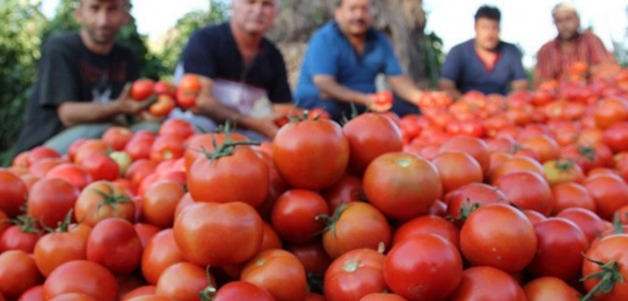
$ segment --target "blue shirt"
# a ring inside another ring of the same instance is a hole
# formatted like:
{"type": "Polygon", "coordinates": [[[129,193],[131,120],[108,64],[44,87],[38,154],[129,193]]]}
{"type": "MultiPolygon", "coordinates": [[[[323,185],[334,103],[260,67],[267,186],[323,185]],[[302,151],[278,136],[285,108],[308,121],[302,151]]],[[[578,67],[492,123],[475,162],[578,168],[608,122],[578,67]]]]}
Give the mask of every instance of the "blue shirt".
{"type": "MultiPolygon", "coordinates": [[[[392,45],[386,36],[380,32],[370,28],[367,34],[367,40],[363,54],[359,56],[346,37],[340,30],[336,21],[330,21],[314,33],[309,42],[302,64],[300,76],[296,87],[295,98],[297,106],[308,109],[317,107],[321,107],[327,110],[333,119],[338,120],[344,115],[350,117],[351,107],[348,103],[320,99],[319,91],[312,80],[315,75],[326,75],[333,76],[338,83],[354,90],[366,93],[376,92],[375,79],[378,74],[382,73],[388,76],[397,76],[402,74],[402,69],[394,53],[392,45]]],[[[364,111],[364,106],[355,106],[360,111],[364,111]]]]}
{"type": "Polygon", "coordinates": [[[455,83],[456,87],[462,94],[472,90],[476,90],[487,94],[496,93],[505,95],[508,93],[511,81],[528,79],[522,64],[522,55],[518,48],[512,44],[500,41],[497,47],[499,52],[496,64],[491,70],[488,70],[475,51],[475,40],[472,39],[457,45],[451,49],[446,58],[441,71],[441,78],[449,79],[455,83]]]}

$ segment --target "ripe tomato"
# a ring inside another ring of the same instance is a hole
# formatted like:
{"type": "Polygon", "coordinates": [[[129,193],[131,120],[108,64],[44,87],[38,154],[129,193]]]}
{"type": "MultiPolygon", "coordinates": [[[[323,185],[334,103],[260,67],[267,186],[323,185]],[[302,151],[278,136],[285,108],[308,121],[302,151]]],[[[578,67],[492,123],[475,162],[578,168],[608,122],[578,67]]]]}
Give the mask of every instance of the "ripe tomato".
{"type": "Polygon", "coordinates": [[[382,154],[390,152],[400,152],[403,148],[403,143],[400,129],[391,119],[383,115],[375,113],[364,113],[352,119],[345,124],[342,129],[345,136],[348,140],[350,148],[349,167],[354,174],[361,176],[371,161],[382,154]]]}
{"type": "Polygon", "coordinates": [[[109,270],[116,275],[127,275],[134,271],[140,264],[142,252],[142,246],[138,235],[133,225],[127,220],[120,218],[106,218],[95,225],[88,237],[87,241],[86,258],[91,261],[98,263],[109,270]]]}
{"type": "Polygon", "coordinates": [[[583,232],[587,238],[587,240],[590,244],[595,239],[605,230],[604,221],[596,214],[592,211],[584,208],[572,207],[574,208],[567,208],[562,210],[556,214],[556,217],[559,217],[567,219],[575,223],[583,232]]]}
{"type": "Polygon", "coordinates": [[[5,168],[0,168],[0,194],[2,197],[2,202],[0,202],[0,210],[7,214],[11,218],[16,217],[20,212],[20,207],[26,203],[28,192],[27,187],[20,177],[5,168]]]}
{"type": "Polygon", "coordinates": [[[49,147],[45,146],[37,146],[27,152],[27,158],[28,166],[32,166],[34,164],[38,161],[45,158],[60,158],[61,156],[57,151],[49,147]]]}
{"type": "Polygon", "coordinates": [[[137,101],[142,101],[153,95],[155,91],[155,84],[153,80],[149,79],[138,79],[133,82],[131,86],[130,95],[131,98],[137,101]]]}
{"type": "Polygon", "coordinates": [[[108,155],[104,153],[94,152],[84,157],[84,159],[79,163],[78,163],[80,167],[90,174],[93,181],[97,181],[102,180],[112,181],[119,177],[120,171],[120,167],[115,160],[108,155]]]}
{"type": "Polygon", "coordinates": [[[126,144],[124,150],[131,158],[133,162],[134,162],[140,159],[149,159],[150,151],[155,140],[155,134],[138,135],[139,131],[138,133],[134,134],[133,138],[126,144]]]}
{"type": "Polygon", "coordinates": [[[375,112],[384,112],[388,111],[392,108],[393,104],[393,96],[392,92],[388,91],[380,91],[382,92],[375,93],[374,96],[374,102],[369,105],[369,109],[375,112]]]}
{"type": "Polygon", "coordinates": [[[492,203],[507,203],[508,199],[504,193],[496,187],[487,184],[475,182],[477,183],[471,183],[458,188],[448,193],[444,197],[444,202],[446,203],[448,215],[455,220],[462,220],[466,219],[471,209],[475,206],[483,206],[492,203]]]}
{"type": "Polygon", "coordinates": [[[538,240],[532,224],[522,212],[506,204],[488,204],[471,213],[461,228],[460,239],[462,255],[474,266],[479,266],[483,265],[497,268],[508,273],[516,273],[522,271],[534,257],[538,246],[538,240]]]}
{"type": "Polygon", "coordinates": [[[443,190],[437,169],[431,162],[416,155],[402,152],[392,152],[380,156],[371,162],[366,171],[363,178],[363,185],[365,194],[370,203],[380,210],[388,217],[403,220],[412,218],[426,213],[436,200],[442,198],[443,190]]]}
{"type": "Polygon", "coordinates": [[[589,249],[584,254],[585,258],[583,262],[582,271],[582,277],[584,277],[584,287],[589,294],[593,294],[596,300],[606,301],[615,300],[628,300],[628,282],[624,281],[617,281],[618,277],[628,280],[628,254],[626,251],[628,248],[628,235],[624,234],[613,234],[605,237],[593,243],[589,249]],[[612,280],[607,282],[606,287],[611,289],[607,291],[592,292],[592,289],[601,281],[602,277],[591,277],[597,273],[603,273],[600,264],[608,266],[604,278],[612,280]],[[617,273],[612,277],[607,273],[617,273]]]}
{"type": "Polygon", "coordinates": [[[159,117],[163,117],[168,115],[176,107],[176,103],[173,97],[169,95],[165,94],[159,94],[155,102],[149,106],[148,111],[154,116],[159,117]]]}
{"type": "Polygon", "coordinates": [[[184,261],[185,259],[174,239],[174,230],[170,228],[161,231],[151,238],[146,245],[142,254],[141,266],[142,274],[149,284],[156,284],[163,271],[168,267],[176,263],[184,261]]]}
{"type": "Polygon", "coordinates": [[[221,266],[241,263],[250,259],[258,253],[263,239],[263,226],[261,218],[254,208],[243,202],[232,202],[224,204],[205,202],[197,202],[184,208],[176,218],[173,226],[175,239],[183,254],[190,262],[202,265],[221,266]]]}
{"type": "Polygon", "coordinates": [[[266,290],[278,301],[285,301],[302,300],[307,295],[307,282],[304,268],[300,261],[290,252],[280,249],[270,249],[262,252],[248,262],[242,271],[240,280],[251,283],[266,290]]]}
{"type": "Polygon", "coordinates": [[[342,255],[334,260],[325,273],[324,284],[325,299],[329,301],[340,300],[357,300],[371,293],[384,292],[387,288],[382,272],[385,256],[380,252],[370,249],[356,249],[342,255]]]}
{"type": "Polygon", "coordinates": [[[131,222],[135,221],[135,205],[128,194],[125,188],[119,184],[106,181],[96,181],[87,186],[80,194],[77,199],[74,206],[74,214],[77,221],[88,225],[92,227],[102,220],[109,217],[119,217],[131,222]]]}
{"type": "Polygon", "coordinates": [[[455,246],[443,238],[434,234],[418,234],[402,241],[392,247],[388,253],[384,262],[383,271],[384,280],[391,291],[409,300],[443,300],[453,292],[462,279],[463,266],[461,257],[455,246]]]}
{"type": "Polygon", "coordinates": [[[481,167],[477,161],[470,155],[466,153],[456,152],[441,152],[432,159],[432,162],[438,171],[443,187],[444,193],[452,191],[464,185],[483,181],[483,172],[481,167]]]}
{"type": "Polygon", "coordinates": [[[258,286],[254,284],[242,281],[233,281],[221,286],[211,300],[216,301],[231,301],[240,299],[250,301],[274,301],[275,299],[267,290],[263,289],[258,286]]]}
{"type": "Polygon", "coordinates": [[[53,228],[64,219],[68,212],[72,209],[79,194],[79,189],[66,180],[55,178],[44,178],[35,183],[31,189],[28,198],[28,207],[27,211],[29,215],[36,219],[42,226],[53,228]]]}
{"type": "Polygon", "coordinates": [[[451,222],[444,218],[437,216],[421,216],[403,223],[395,230],[393,238],[393,246],[406,239],[417,234],[428,233],[439,235],[447,240],[451,243],[458,249],[459,247],[459,229],[451,222]]]}
{"type": "Polygon", "coordinates": [[[154,93],[157,95],[167,95],[171,97],[175,97],[176,92],[176,88],[171,82],[164,80],[160,80],[154,83],[154,93]]]}
{"type": "Polygon", "coordinates": [[[109,145],[112,149],[116,151],[120,151],[124,149],[126,145],[132,138],[133,134],[129,128],[121,126],[112,126],[105,130],[101,137],[102,141],[109,145]]]}
{"type": "Polygon", "coordinates": [[[118,299],[118,292],[119,288],[115,278],[111,272],[104,267],[94,262],[83,260],[74,260],[65,263],[53,270],[45,281],[43,289],[44,300],[48,300],[60,295],[67,293],[82,293],[103,301],[114,301],[118,299]]]}
{"type": "MultiPolygon", "coordinates": [[[[43,297],[43,284],[39,284],[29,289],[23,293],[20,297],[19,301],[39,301],[44,300],[43,297]]],[[[0,300],[5,300],[1,298],[0,298],[0,300]]]]}
{"type": "Polygon", "coordinates": [[[73,163],[62,163],[52,168],[46,175],[45,178],[52,179],[54,178],[66,180],[72,184],[80,191],[86,186],[93,181],[91,175],[81,167],[73,163]]]}
{"type": "Polygon", "coordinates": [[[580,293],[574,288],[570,286],[564,281],[559,278],[553,277],[540,277],[532,280],[523,287],[525,293],[528,301],[560,300],[565,301],[580,301],[580,293]]]}
{"type": "Polygon", "coordinates": [[[455,301],[470,300],[499,301],[503,300],[520,301],[526,301],[526,297],[523,289],[519,284],[516,279],[507,273],[498,269],[488,266],[470,267],[462,272],[462,279],[459,285],[447,300],[455,301]]]}
{"type": "Polygon", "coordinates": [[[188,121],[184,119],[178,118],[171,118],[164,121],[159,128],[158,135],[162,136],[165,135],[178,135],[184,139],[186,139],[194,134],[195,132],[194,126],[188,121]]]}
{"type": "Polygon", "coordinates": [[[297,122],[292,122],[281,127],[274,138],[273,143],[273,158],[275,166],[283,178],[294,188],[301,188],[314,190],[327,188],[334,184],[344,173],[348,165],[350,152],[349,143],[339,124],[327,119],[318,119],[316,120],[305,120],[297,122]]]}
{"type": "Polygon", "coordinates": [[[498,188],[505,194],[510,202],[521,209],[528,209],[535,210],[548,217],[554,208],[554,201],[551,189],[546,180],[539,175],[535,173],[527,171],[520,171],[506,174],[496,180],[495,185],[498,188]]]}
{"type": "Polygon", "coordinates": [[[385,248],[389,246],[391,235],[390,225],[383,214],[371,204],[362,202],[350,202],[339,207],[332,218],[331,223],[327,226],[323,235],[323,245],[328,255],[333,259],[352,250],[362,248],[378,249],[380,243],[383,243],[385,248]]]}
{"type": "Polygon", "coordinates": [[[156,285],[156,294],[174,299],[175,300],[200,300],[199,293],[210,285],[214,287],[216,286],[215,279],[208,271],[200,266],[185,261],[176,263],[166,268],[162,273],[156,285]]]}
{"type": "Polygon", "coordinates": [[[320,215],[330,215],[328,206],[325,200],[317,193],[309,190],[301,189],[291,189],[279,196],[273,208],[270,221],[273,227],[277,232],[279,236],[288,242],[297,243],[303,243],[314,239],[323,229],[325,225],[323,221],[316,218],[320,215]]]}
{"type": "Polygon", "coordinates": [[[169,180],[161,180],[150,186],[143,195],[141,199],[141,205],[142,217],[148,222],[160,228],[167,228],[172,226],[174,221],[174,213],[177,205],[185,193],[185,191],[179,183],[169,180]]]}
{"type": "Polygon", "coordinates": [[[27,216],[21,216],[17,218],[17,224],[9,227],[5,229],[0,237],[0,253],[9,250],[21,250],[28,253],[32,253],[37,242],[41,235],[41,231],[37,226],[34,219],[27,216]]]}
{"type": "Polygon", "coordinates": [[[190,108],[196,106],[196,99],[201,88],[201,83],[200,79],[197,75],[189,74],[185,74],[180,80],[177,86],[176,94],[176,98],[178,106],[185,108],[190,108]]]}
{"type": "Polygon", "coordinates": [[[572,182],[581,183],[584,181],[584,173],[579,165],[569,160],[551,159],[553,160],[548,160],[543,163],[543,167],[545,175],[549,184],[553,187],[559,184],[564,183],[572,182]]]}
{"type": "Polygon", "coordinates": [[[489,169],[490,165],[490,155],[488,151],[488,147],[485,141],[477,137],[475,137],[460,135],[462,136],[455,136],[450,139],[441,145],[439,152],[462,152],[467,153],[476,159],[482,168],[485,175],[488,174],[489,169]]]}
{"type": "Polygon", "coordinates": [[[42,279],[34,260],[29,254],[21,250],[10,250],[5,252],[0,253],[0,295],[10,299],[8,300],[16,299],[26,291],[31,288],[41,283],[42,279]]]}
{"type": "Polygon", "coordinates": [[[338,181],[328,188],[322,191],[321,194],[328,203],[330,212],[334,212],[341,204],[356,201],[362,201],[363,197],[362,182],[361,178],[348,174],[344,174],[338,181]]]}
{"type": "Polygon", "coordinates": [[[183,157],[185,150],[184,142],[184,138],[178,135],[164,134],[157,137],[151,146],[149,157],[152,161],[159,162],[163,162],[169,160],[174,160],[183,157]]]}
{"type": "Polygon", "coordinates": [[[573,207],[583,208],[594,212],[598,209],[593,198],[586,188],[582,185],[574,182],[564,183],[552,187],[552,192],[554,199],[554,204],[553,215],[565,209],[573,207]]]}
{"type": "Polygon", "coordinates": [[[596,204],[596,209],[599,216],[606,220],[611,220],[615,211],[628,203],[628,185],[621,177],[613,175],[596,175],[586,179],[584,185],[593,198],[596,204]]]}
{"type": "Polygon", "coordinates": [[[71,225],[70,229],[66,229],[67,225],[64,225],[53,232],[43,235],[37,242],[34,249],[33,256],[38,269],[44,277],[48,277],[53,270],[64,263],[74,260],[86,259],[87,242],[87,238],[92,228],[84,224],[77,225],[71,225]]]}
{"type": "Polygon", "coordinates": [[[579,275],[582,263],[582,253],[588,249],[589,243],[583,231],[574,223],[564,218],[556,217],[552,217],[534,224],[534,228],[537,235],[538,241],[537,253],[527,268],[534,277],[545,276],[552,276],[557,277],[568,282],[578,280],[579,275]]]}

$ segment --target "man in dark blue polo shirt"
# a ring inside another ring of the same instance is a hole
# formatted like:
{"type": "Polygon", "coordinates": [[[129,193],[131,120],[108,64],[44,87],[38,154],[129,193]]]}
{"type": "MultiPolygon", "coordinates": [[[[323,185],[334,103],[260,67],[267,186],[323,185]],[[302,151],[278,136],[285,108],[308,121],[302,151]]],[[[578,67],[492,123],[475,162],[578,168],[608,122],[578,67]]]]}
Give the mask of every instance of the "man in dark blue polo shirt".
{"type": "MultiPolygon", "coordinates": [[[[376,84],[375,80],[378,74],[385,74],[394,93],[407,101],[405,108],[397,111],[402,114],[406,112],[418,112],[416,104],[423,93],[414,86],[409,77],[405,76],[388,38],[382,33],[372,28],[372,4],[370,0],[344,0],[338,1],[335,11],[335,20],[329,22],[315,32],[311,38],[304,58],[295,94],[295,99],[298,107],[305,108],[323,107],[336,120],[340,120],[343,116],[350,117],[352,103],[359,111],[363,111],[375,101],[376,84]]],[[[402,106],[399,101],[395,101],[393,111],[402,106]]]]}
{"type": "Polygon", "coordinates": [[[274,104],[291,104],[292,98],[284,61],[280,52],[264,35],[271,26],[278,11],[277,0],[232,0],[232,16],[228,22],[199,29],[192,34],[182,54],[183,73],[200,75],[202,88],[197,99],[197,106],[191,110],[196,116],[191,117],[203,130],[211,130],[214,125],[230,120],[235,121],[237,127],[245,129],[249,137],[271,139],[279,128],[273,121],[278,117],[274,112],[274,104]]]}
{"type": "Polygon", "coordinates": [[[464,93],[474,90],[489,94],[495,93],[505,95],[511,91],[526,89],[528,84],[527,75],[522,64],[522,54],[515,45],[501,41],[499,37],[501,12],[496,8],[482,5],[475,14],[475,23],[474,27],[476,34],[475,38],[454,46],[447,55],[441,71],[440,89],[446,91],[454,98],[458,98],[464,93]]]}

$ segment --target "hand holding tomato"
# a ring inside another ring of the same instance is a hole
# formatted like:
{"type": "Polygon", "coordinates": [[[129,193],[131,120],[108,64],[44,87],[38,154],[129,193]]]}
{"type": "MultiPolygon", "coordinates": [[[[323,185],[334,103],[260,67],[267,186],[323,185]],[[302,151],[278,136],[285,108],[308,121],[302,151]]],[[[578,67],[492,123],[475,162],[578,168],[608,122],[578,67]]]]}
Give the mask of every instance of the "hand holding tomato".
{"type": "Polygon", "coordinates": [[[388,111],[392,108],[393,102],[393,94],[389,91],[381,91],[383,92],[378,92],[373,95],[373,100],[368,104],[369,109],[375,112],[384,112],[388,111]]]}
{"type": "Polygon", "coordinates": [[[144,101],[155,93],[155,84],[153,80],[149,79],[140,79],[134,81],[131,86],[130,95],[133,100],[140,101],[144,101]]]}
{"type": "Polygon", "coordinates": [[[201,83],[200,79],[197,75],[189,74],[185,74],[181,79],[177,87],[176,94],[176,99],[177,105],[183,108],[191,108],[196,106],[196,100],[200,91],[201,87],[201,83]]]}
{"type": "Polygon", "coordinates": [[[173,110],[176,105],[175,101],[171,95],[167,94],[161,94],[157,96],[157,97],[155,102],[150,105],[148,110],[153,116],[160,117],[166,116],[173,110]]]}

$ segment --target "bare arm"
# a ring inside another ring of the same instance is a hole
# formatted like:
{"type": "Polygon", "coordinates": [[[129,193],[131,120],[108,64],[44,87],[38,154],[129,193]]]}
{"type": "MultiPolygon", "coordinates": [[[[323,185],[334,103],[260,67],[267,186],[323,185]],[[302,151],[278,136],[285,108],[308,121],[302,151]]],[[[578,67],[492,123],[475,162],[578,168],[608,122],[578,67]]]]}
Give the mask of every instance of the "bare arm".
{"type": "Polygon", "coordinates": [[[423,92],[417,88],[409,77],[404,75],[399,76],[395,76],[388,79],[392,89],[395,93],[408,102],[416,105],[419,101],[423,94],[423,92]]]}
{"type": "Polygon", "coordinates": [[[442,78],[441,77],[439,84],[439,89],[447,93],[452,97],[456,99],[460,98],[462,94],[461,93],[456,87],[454,82],[448,79],[442,78]]]}
{"type": "Polygon", "coordinates": [[[315,75],[313,79],[314,83],[320,91],[320,95],[322,99],[331,99],[342,102],[349,103],[354,103],[367,106],[374,101],[374,95],[356,91],[339,84],[334,77],[326,75],[315,75]]]}
{"type": "Polygon", "coordinates": [[[100,103],[68,101],[59,106],[58,113],[60,119],[64,126],[68,127],[80,124],[95,122],[107,121],[120,114],[128,114],[132,115],[137,114],[145,108],[145,103],[134,101],[128,97],[128,87],[125,87],[118,99],[109,102],[98,104],[100,103]]]}

